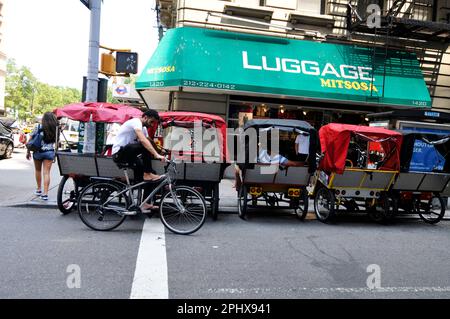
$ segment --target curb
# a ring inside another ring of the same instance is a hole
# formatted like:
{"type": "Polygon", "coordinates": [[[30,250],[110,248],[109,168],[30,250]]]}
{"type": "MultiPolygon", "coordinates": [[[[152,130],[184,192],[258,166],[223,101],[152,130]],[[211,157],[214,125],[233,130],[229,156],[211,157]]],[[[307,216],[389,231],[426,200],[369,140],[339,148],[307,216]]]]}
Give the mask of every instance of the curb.
{"type": "Polygon", "coordinates": [[[31,202],[23,202],[21,203],[14,203],[3,205],[0,206],[1,207],[23,208],[41,208],[54,209],[58,209],[57,203],[55,202],[43,203],[35,202],[37,203],[31,202]]]}

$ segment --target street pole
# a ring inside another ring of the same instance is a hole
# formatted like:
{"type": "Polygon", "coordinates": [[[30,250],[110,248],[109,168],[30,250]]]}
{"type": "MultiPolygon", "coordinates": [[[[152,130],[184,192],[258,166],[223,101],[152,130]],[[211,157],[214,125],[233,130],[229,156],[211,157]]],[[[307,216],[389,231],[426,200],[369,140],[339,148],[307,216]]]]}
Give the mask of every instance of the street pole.
{"type": "MultiPolygon", "coordinates": [[[[100,33],[101,7],[101,0],[89,0],[90,18],[90,31],[89,46],[88,67],[86,89],[86,97],[85,102],[98,102],[98,84],[99,80],[98,77],[99,65],[100,33]]],[[[91,120],[85,124],[85,134],[83,146],[83,153],[95,153],[96,135],[96,126],[94,122],[91,120]]]]}
{"type": "Polygon", "coordinates": [[[90,14],[90,33],[89,46],[88,67],[86,89],[86,102],[97,102],[98,92],[98,72],[99,68],[98,64],[99,58],[100,34],[101,5],[101,0],[89,0],[90,14]]]}

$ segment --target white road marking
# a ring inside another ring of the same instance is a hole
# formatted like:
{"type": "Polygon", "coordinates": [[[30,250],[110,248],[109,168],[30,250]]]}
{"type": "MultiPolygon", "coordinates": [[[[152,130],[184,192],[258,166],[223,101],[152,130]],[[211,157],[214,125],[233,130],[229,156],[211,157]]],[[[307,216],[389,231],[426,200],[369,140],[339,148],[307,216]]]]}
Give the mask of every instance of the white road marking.
{"type": "Polygon", "coordinates": [[[164,227],[158,216],[150,219],[146,218],[143,227],[139,249],[136,263],[136,267],[130,297],[132,299],[168,299],[168,276],[166,250],[164,227]]]}
{"type": "Polygon", "coordinates": [[[388,293],[409,292],[407,293],[416,292],[450,292],[450,287],[382,287],[375,289],[371,289],[366,287],[356,288],[315,288],[299,287],[297,288],[228,288],[224,288],[208,289],[208,293],[227,294],[242,294],[255,293],[257,294],[281,291],[284,292],[296,292],[319,293],[388,293]]]}

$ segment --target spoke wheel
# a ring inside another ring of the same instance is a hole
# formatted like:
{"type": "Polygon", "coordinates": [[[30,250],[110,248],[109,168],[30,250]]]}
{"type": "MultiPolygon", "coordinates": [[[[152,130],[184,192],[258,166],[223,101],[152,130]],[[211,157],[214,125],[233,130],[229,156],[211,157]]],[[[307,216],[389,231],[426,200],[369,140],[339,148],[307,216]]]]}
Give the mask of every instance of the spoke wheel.
{"type": "Polygon", "coordinates": [[[219,208],[219,185],[218,183],[214,185],[212,193],[211,206],[211,215],[213,220],[217,220],[218,216],[219,208]]]}
{"type": "Polygon", "coordinates": [[[443,199],[438,195],[433,195],[433,197],[427,201],[423,201],[419,200],[419,204],[418,211],[420,218],[427,223],[432,224],[438,223],[445,215],[445,203],[443,199]]]}
{"type": "Polygon", "coordinates": [[[89,184],[82,190],[78,199],[77,204],[79,215],[83,223],[92,229],[100,231],[107,231],[112,230],[122,224],[126,217],[126,215],[121,215],[120,213],[127,210],[130,205],[129,197],[124,194],[117,196],[115,195],[123,189],[115,184],[103,182],[89,184]],[[113,199],[111,201],[105,204],[109,199],[113,199]]]}
{"type": "Polygon", "coordinates": [[[57,204],[59,209],[61,213],[65,215],[71,212],[75,205],[78,195],[78,186],[76,182],[73,178],[68,176],[64,176],[61,180],[58,188],[57,197],[57,204]]]}
{"type": "Polygon", "coordinates": [[[241,185],[240,190],[240,192],[238,198],[238,213],[240,218],[244,220],[245,220],[247,216],[248,200],[248,195],[247,186],[245,185],[241,185]]]}
{"type": "Polygon", "coordinates": [[[296,216],[301,220],[303,220],[305,219],[308,212],[309,204],[309,198],[307,189],[306,188],[302,188],[301,192],[302,192],[301,198],[299,204],[295,209],[296,216]]]}
{"type": "Polygon", "coordinates": [[[194,233],[201,228],[205,221],[207,212],[207,207],[203,196],[193,188],[185,186],[180,186],[176,187],[173,187],[172,192],[170,190],[163,195],[160,204],[160,214],[161,220],[167,229],[177,234],[181,234],[185,235],[194,233]]]}
{"type": "Polygon", "coordinates": [[[334,217],[335,213],[335,197],[333,192],[325,187],[321,187],[321,188],[317,190],[314,200],[314,208],[317,219],[325,223],[329,221],[334,217]]]}
{"type": "Polygon", "coordinates": [[[371,207],[368,212],[370,218],[375,222],[380,223],[384,223],[392,219],[396,210],[396,202],[390,197],[386,194],[383,193],[380,197],[376,202],[375,206],[371,207]]]}

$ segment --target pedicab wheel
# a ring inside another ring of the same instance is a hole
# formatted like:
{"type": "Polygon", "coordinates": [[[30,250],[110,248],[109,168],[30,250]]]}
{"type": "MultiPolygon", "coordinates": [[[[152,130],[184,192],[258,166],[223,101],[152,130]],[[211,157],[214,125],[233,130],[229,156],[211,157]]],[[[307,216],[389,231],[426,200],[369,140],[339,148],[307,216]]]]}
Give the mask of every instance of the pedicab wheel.
{"type": "Polygon", "coordinates": [[[206,219],[207,211],[207,206],[204,197],[197,191],[191,187],[187,186],[176,186],[162,195],[160,203],[160,217],[162,222],[167,229],[176,234],[186,235],[191,234],[199,230],[203,225],[206,219]]]}
{"type": "Polygon", "coordinates": [[[217,220],[218,216],[219,206],[219,185],[218,183],[214,185],[212,193],[211,210],[211,216],[213,220],[217,220]]]}
{"type": "Polygon", "coordinates": [[[240,192],[238,198],[238,214],[241,219],[245,220],[247,215],[247,207],[248,203],[247,194],[247,186],[245,185],[241,185],[240,190],[240,192]]]}
{"type": "Polygon", "coordinates": [[[335,197],[333,192],[325,187],[322,187],[317,190],[314,200],[314,208],[316,216],[318,220],[325,223],[330,221],[334,217],[335,213],[335,197]]]}
{"type": "Polygon", "coordinates": [[[435,224],[439,222],[443,218],[445,214],[445,202],[442,197],[438,194],[434,194],[429,200],[428,202],[423,202],[419,200],[419,204],[418,211],[420,218],[425,222],[431,224],[435,224]]]}
{"type": "Polygon", "coordinates": [[[78,198],[77,205],[80,218],[85,225],[94,230],[101,231],[107,231],[115,229],[122,224],[126,217],[126,216],[119,213],[128,209],[130,205],[130,201],[127,195],[123,194],[116,196],[123,188],[116,184],[105,182],[96,182],[88,185],[82,190],[78,198]]]}
{"type": "Polygon", "coordinates": [[[302,188],[302,194],[301,201],[298,206],[295,210],[296,215],[300,220],[304,220],[308,212],[309,203],[309,199],[308,192],[306,188],[302,188]],[[301,202],[303,202],[303,206],[302,204],[301,202]]]}
{"type": "Polygon", "coordinates": [[[76,180],[69,176],[63,176],[59,184],[57,195],[57,204],[58,208],[63,215],[69,214],[73,209],[77,200],[78,192],[78,186],[76,180]]]}
{"type": "Polygon", "coordinates": [[[379,199],[377,199],[375,206],[371,207],[368,212],[370,219],[375,222],[380,223],[384,223],[392,219],[394,214],[396,202],[390,197],[386,194],[381,194],[379,199]]]}

